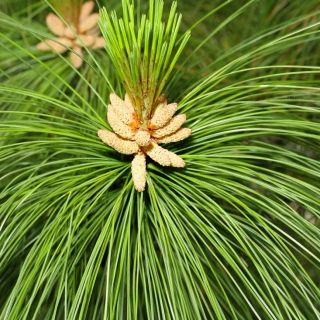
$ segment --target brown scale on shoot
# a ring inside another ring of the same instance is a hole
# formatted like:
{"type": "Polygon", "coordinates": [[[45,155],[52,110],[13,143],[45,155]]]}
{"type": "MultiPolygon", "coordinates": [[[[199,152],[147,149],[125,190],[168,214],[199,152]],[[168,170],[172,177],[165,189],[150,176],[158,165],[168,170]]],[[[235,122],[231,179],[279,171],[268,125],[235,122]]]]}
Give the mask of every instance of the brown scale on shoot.
{"type": "Polygon", "coordinates": [[[111,103],[108,107],[107,117],[110,125],[115,133],[102,129],[98,131],[98,135],[102,141],[119,152],[125,154],[134,154],[134,158],[132,162],[132,174],[134,185],[137,191],[141,192],[145,190],[146,180],[146,155],[163,166],[184,167],[185,163],[181,157],[170,151],[159,146],[160,143],[167,143],[180,141],[190,136],[192,131],[188,128],[180,128],[186,120],[186,114],[173,115],[177,109],[177,103],[167,105],[166,100],[164,95],[161,96],[161,100],[154,108],[154,112],[150,119],[146,119],[138,120],[138,116],[127,93],[124,100],[112,92],[110,96],[111,103]]]}

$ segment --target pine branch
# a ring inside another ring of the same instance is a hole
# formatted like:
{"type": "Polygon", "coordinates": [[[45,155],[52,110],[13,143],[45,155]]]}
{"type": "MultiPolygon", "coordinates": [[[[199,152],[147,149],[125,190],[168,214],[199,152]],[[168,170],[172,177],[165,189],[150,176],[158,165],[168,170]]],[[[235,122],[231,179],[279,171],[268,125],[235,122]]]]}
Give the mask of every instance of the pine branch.
{"type": "Polygon", "coordinates": [[[144,116],[148,117],[151,113],[156,104],[169,77],[178,59],[190,36],[190,32],[185,33],[180,44],[177,44],[177,38],[182,16],[176,13],[177,4],[174,0],[172,4],[167,23],[162,22],[163,4],[163,0],[150,1],[148,18],[142,14],[140,25],[136,28],[134,4],[129,2],[129,0],[122,0],[123,12],[123,18],[118,19],[117,15],[114,11],[109,14],[106,8],[101,9],[99,25],[107,44],[106,49],[114,65],[124,87],[135,107],[140,119],[144,116]]]}

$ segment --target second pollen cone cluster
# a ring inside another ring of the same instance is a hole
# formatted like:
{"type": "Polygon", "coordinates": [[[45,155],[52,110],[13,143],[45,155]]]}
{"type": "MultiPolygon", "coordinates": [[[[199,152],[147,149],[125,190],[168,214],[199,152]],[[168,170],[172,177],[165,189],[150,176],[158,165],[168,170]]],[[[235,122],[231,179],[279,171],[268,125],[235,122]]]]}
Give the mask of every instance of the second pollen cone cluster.
{"type": "Polygon", "coordinates": [[[71,29],[56,15],[52,12],[47,15],[46,20],[47,27],[57,36],[52,40],[48,39],[37,44],[38,50],[45,51],[52,51],[58,53],[63,53],[67,51],[67,46],[73,50],[70,54],[70,58],[71,64],[76,68],[80,68],[84,62],[81,57],[83,53],[82,47],[86,46],[91,49],[98,49],[104,47],[105,43],[104,38],[100,36],[100,30],[97,22],[99,18],[99,13],[92,13],[95,5],[95,1],[88,1],[82,5],[76,25],[71,25],[71,29]]]}

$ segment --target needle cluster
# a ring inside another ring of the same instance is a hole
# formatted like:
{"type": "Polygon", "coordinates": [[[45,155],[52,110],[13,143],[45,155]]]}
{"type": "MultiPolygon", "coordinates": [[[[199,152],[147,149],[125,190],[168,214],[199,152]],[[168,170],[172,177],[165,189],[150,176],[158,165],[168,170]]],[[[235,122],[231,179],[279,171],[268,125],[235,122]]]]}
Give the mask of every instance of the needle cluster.
{"type": "Polygon", "coordinates": [[[106,50],[120,78],[126,92],[129,96],[136,110],[138,116],[141,121],[143,108],[147,114],[152,112],[154,102],[160,97],[174,67],[190,36],[190,31],[185,32],[179,39],[178,37],[179,29],[181,24],[182,18],[181,14],[176,14],[177,2],[173,1],[166,24],[162,19],[163,9],[164,5],[163,0],[154,0],[150,1],[148,16],[144,14],[137,21],[134,5],[134,1],[122,0],[123,12],[123,18],[118,18],[117,13],[113,10],[110,14],[105,7],[101,9],[99,23],[102,33],[108,44],[106,50]]]}

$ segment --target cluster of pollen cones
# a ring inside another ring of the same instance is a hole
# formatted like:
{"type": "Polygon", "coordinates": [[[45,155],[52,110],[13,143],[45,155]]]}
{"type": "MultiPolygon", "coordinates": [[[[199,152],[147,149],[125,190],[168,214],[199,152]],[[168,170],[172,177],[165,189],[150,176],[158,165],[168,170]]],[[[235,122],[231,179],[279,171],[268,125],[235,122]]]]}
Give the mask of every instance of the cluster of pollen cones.
{"type": "Polygon", "coordinates": [[[81,7],[79,17],[76,25],[71,25],[72,29],[69,28],[58,16],[53,13],[49,13],[46,18],[46,23],[48,27],[56,36],[55,41],[48,39],[37,44],[37,48],[42,51],[53,51],[59,53],[63,53],[67,51],[67,46],[73,50],[70,54],[70,59],[72,64],[75,68],[79,68],[83,65],[82,54],[82,47],[85,46],[92,49],[104,48],[105,42],[104,38],[100,36],[100,30],[97,22],[99,17],[99,13],[92,13],[95,5],[95,1],[87,1],[81,7]]]}
{"type": "Polygon", "coordinates": [[[179,141],[188,137],[191,133],[191,129],[187,128],[181,128],[182,124],[186,121],[186,114],[173,115],[177,109],[177,103],[168,104],[165,102],[159,103],[149,121],[139,121],[135,111],[127,93],[124,100],[112,92],[110,96],[111,103],[108,107],[107,116],[108,121],[115,133],[102,129],[98,131],[98,135],[102,141],[122,154],[134,154],[134,158],[132,162],[132,174],[134,185],[137,191],[144,191],[146,183],[146,155],[163,166],[184,167],[185,163],[182,158],[174,153],[162,148],[159,144],[179,141]]]}

